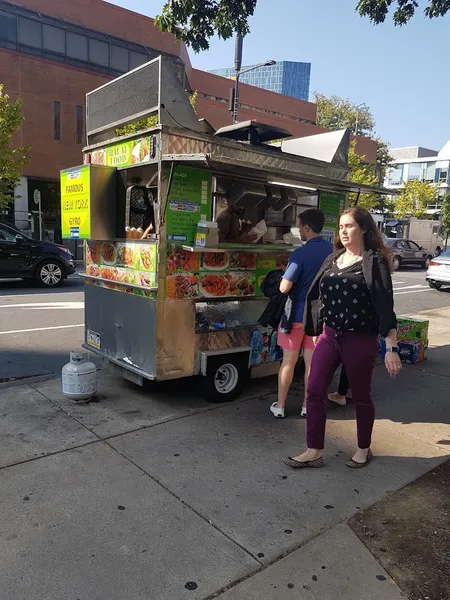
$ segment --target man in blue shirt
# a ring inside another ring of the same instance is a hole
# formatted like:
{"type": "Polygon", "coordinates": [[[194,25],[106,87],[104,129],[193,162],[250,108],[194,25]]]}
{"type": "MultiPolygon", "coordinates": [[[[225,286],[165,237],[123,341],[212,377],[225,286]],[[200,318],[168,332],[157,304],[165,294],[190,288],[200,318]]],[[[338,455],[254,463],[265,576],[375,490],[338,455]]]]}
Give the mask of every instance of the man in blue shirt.
{"type": "Polygon", "coordinates": [[[306,391],[312,354],[314,347],[313,338],[304,334],[302,323],[306,297],[310,287],[325,259],[333,250],[332,244],[324,239],[321,235],[325,221],[324,213],[317,209],[308,209],[299,216],[299,228],[302,241],[306,242],[304,246],[295,250],[292,254],[280,285],[280,292],[291,294],[294,319],[293,328],[289,334],[278,332],[278,343],[283,350],[283,358],[279,373],[278,390],[278,402],[273,403],[270,408],[273,415],[278,418],[284,418],[287,395],[292,382],[296,363],[302,348],[305,365],[305,396],[301,414],[306,417],[306,391]]]}

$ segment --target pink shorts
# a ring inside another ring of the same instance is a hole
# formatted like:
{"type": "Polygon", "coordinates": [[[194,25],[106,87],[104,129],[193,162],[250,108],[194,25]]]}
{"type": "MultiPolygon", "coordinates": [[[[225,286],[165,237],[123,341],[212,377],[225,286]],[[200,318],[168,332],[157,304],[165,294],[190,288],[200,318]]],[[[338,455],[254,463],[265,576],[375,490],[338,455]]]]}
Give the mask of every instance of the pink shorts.
{"type": "Polygon", "coordinates": [[[278,345],[284,350],[295,351],[299,351],[303,348],[305,350],[314,350],[313,338],[305,334],[304,332],[302,323],[294,323],[291,331],[289,334],[283,333],[278,330],[278,345]]]}

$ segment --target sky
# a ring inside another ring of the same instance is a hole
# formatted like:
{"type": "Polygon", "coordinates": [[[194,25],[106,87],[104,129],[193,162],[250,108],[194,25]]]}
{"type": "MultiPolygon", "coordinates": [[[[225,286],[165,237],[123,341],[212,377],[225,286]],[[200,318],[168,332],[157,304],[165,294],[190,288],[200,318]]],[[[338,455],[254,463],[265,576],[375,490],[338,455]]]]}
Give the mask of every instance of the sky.
{"type": "MultiPolygon", "coordinates": [[[[407,26],[400,28],[387,21],[383,25],[375,26],[355,13],[356,0],[259,0],[250,24],[252,32],[244,39],[243,64],[253,64],[271,59],[311,62],[311,94],[316,91],[329,95],[335,94],[369,106],[376,120],[376,133],[392,147],[419,146],[439,150],[450,138],[450,129],[447,123],[447,110],[450,93],[450,80],[447,75],[448,37],[450,14],[444,18],[429,20],[422,15],[421,8],[407,26]]],[[[214,38],[210,44],[210,50],[197,54],[190,50],[191,61],[194,67],[205,70],[233,66],[234,44],[232,40],[224,41],[214,38]]],[[[114,4],[155,17],[164,5],[164,0],[109,0],[114,4]]],[[[425,6],[425,0],[420,0],[421,7],[425,6]]]]}

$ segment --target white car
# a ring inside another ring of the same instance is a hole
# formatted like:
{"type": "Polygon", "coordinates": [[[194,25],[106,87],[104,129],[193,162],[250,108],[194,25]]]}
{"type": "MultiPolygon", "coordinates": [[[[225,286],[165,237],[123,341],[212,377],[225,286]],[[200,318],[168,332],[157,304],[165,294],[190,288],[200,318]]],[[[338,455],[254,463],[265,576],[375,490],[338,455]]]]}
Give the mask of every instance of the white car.
{"type": "Polygon", "coordinates": [[[434,289],[439,289],[443,286],[450,286],[450,250],[445,250],[440,256],[432,258],[429,264],[429,267],[426,274],[426,279],[430,287],[434,289]]]}

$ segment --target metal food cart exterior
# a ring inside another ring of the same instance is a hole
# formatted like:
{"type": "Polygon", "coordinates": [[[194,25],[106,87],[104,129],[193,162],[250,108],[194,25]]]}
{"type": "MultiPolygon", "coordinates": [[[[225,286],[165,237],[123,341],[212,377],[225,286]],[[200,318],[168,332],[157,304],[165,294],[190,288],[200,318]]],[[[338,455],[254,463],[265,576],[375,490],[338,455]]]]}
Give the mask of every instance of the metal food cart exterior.
{"type": "Polygon", "coordinates": [[[243,144],[238,141],[214,135],[206,122],[199,122],[172,67],[161,58],[153,61],[87,95],[87,146],[84,152],[84,165],[62,172],[62,202],[65,237],[85,238],[85,347],[100,356],[125,377],[140,385],[146,380],[162,381],[202,374],[206,396],[215,401],[230,399],[238,394],[252,370],[255,374],[267,374],[280,358],[275,332],[263,332],[256,322],[267,304],[258,287],[268,271],[276,268],[280,256],[294,248],[283,245],[220,245],[216,248],[198,248],[193,243],[198,220],[215,218],[213,198],[220,181],[238,182],[241,189],[270,195],[274,189],[290,189],[290,206],[316,207],[318,203],[326,214],[328,235],[333,237],[348,191],[358,191],[349,184],[347,161],[349,132],[342,132],[334,148],[332,161],[291,154],[266,145],[243,144]],[[154,189],[155,231],[143,240],[127,238],[125,231],[130,222],[130,207],[134,192],[145,194],[148,189],[154,189]],[[119,126],[156,114],[158,124],[133,135],[116,137],[119,126]],[[94,185],[99,178],[106,182],[101,189],[94,185]]]}

